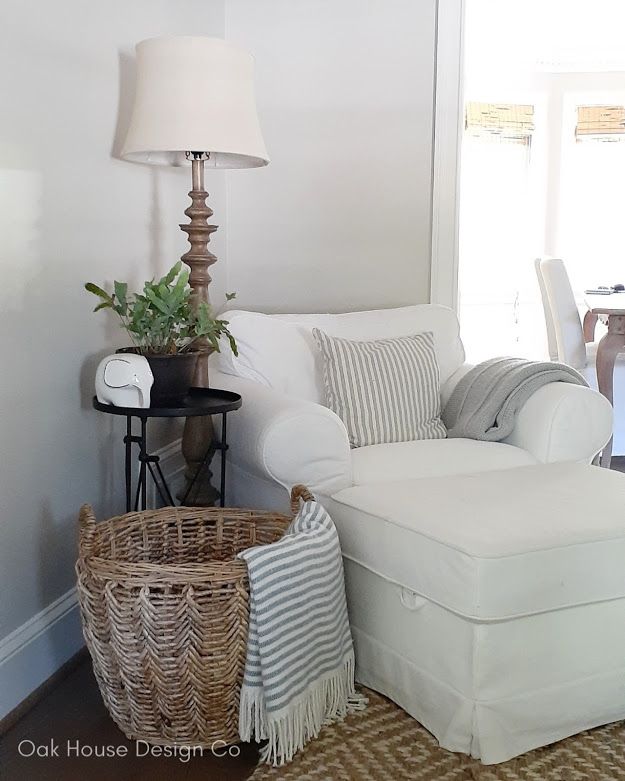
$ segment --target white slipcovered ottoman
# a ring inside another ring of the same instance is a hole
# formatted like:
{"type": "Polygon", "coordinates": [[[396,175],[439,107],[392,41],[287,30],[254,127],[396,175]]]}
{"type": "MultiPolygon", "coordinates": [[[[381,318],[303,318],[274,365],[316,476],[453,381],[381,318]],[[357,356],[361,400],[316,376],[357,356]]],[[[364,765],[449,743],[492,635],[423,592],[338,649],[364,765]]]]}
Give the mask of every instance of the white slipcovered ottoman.
{"type": "Polygon", "coordinates": [[[393,699],[434,734],[444,748],[471,754],[486,763],[500,762],[585,729],[625,718],[625,475],[574,463],[559,463],[448,477],[428,478],[346,488],[327,501],[339,532],[344,556],[350,617],[356,648],[357,680],[393,699]]]}

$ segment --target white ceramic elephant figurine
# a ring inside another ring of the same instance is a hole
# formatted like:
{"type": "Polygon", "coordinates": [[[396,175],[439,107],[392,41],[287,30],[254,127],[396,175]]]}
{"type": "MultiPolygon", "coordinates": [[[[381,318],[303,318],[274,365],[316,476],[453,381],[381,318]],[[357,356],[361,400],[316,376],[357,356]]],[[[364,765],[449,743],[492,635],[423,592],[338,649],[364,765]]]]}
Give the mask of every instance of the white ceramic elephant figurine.
{"type": "Polygon", "coordinates": [[[95,383],[97,399],[101,403],[124,407],[148,408],[150,404],[150,392],[154,379],[148,361],[144,356],[127,353],[119,353],[105,357],[99,364],[96,373],[95,383]]]}

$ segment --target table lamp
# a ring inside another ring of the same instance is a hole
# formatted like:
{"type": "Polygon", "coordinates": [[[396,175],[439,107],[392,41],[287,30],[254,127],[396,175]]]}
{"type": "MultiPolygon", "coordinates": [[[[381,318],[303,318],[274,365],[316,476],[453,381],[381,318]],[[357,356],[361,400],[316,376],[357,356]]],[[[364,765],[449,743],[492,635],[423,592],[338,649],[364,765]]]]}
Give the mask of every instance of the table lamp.
{"type": "MultiPolygon", "coordinates": [[[[225,169],[265,166],[269,163],[256,112],[253,79],[253,58],[245,51],[221,39],[193,36],[172,36],[145,40],[136,45],[137,59],[136,93],[130,124],[120,156],[126,160],[147,164],[181,166],[190,164],[192,172],[191,204],[185,211],[191,222],[179,226],[187,235],[191,247],[181,258],[190,268],[189,283],[192,289],[192,300],[196,306],[203,301],[208,302],[209,268],[217,259],[206,247],[217,226],[207,224],[213,213],[206,203],[207,193],[204,188],[204,170],[206,166],[225,169]]],[[[212,428],[209,419],[188,419],[183,438],[183,453],[189,466],[187,477],[193,474],[192,466],[201,463],[212,428]]],[[[208,340],[198,340],[199,356],[194,384],[198,387],[208,387],[208,340]]],[[[203,495],[197,498],[196,504],[213,504],[216,497],[215,489],[203,482],[203,495]]]]}

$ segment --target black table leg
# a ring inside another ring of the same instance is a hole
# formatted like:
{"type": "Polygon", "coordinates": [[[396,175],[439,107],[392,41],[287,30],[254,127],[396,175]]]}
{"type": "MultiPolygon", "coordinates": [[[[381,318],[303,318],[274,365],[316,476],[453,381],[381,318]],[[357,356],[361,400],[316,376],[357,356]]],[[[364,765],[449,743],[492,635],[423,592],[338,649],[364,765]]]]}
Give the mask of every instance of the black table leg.
{"type": "Polygon", "coordinates": [[[160,465],[160,461],[158,456],[154,456],[154,465],[159,478],[160,478],[160,485],[153,470],[151,470],[153,479],[163,502],[171,506],[175,506],[176,504],[165,478],[160,465]]]}
{"type": "Polygon", "coordinates": [[[181,499],[181,506],[185,505],[198,478],[201,473],[207,464],[209,464],[214,453],[214,445],[211,443],[208,448],[202,461],[198,467],[184,494],[181,499]]]}
{"type": "Polygon", "coordinates": [[[140,479],[138,479],[136,488],[134,506],[134,510],[135,512],[139,510],[139,501],[140,497],[141,485],[140,479]]]}
{"type": "Polygon", "coordinates": [[[150,472],[153,482],[164,505],[175,506],[175,501],[174,501],[160,466],[158,456],[148,456],[147,461],[147,466],[150,472]]]}
{"type": "Polygon", "coordinates": [[[128,414],[127,419],[126,435],[124,439],[125,445],[125,473],[126,495],[126,513],[130,512],[132,508],[132,466],[131,462],[132,456],[132,417],[128,414]]]}
{"type": "Polygon", "coordinates": [[[147,449],[147,419],[142,417],[141,420],[140,453],[140,471],[139,484],[141,488],[141,510],[147,510],[147,462],[148,458],[147,449]]]}
{"type": "Polygon", "coordinates": [[[220,487],[220,506],[225,508],[226,477],[226,461],[227,439],[227,415],[224,411],[222,415],[221,444],[221,464],[220,487]]]}

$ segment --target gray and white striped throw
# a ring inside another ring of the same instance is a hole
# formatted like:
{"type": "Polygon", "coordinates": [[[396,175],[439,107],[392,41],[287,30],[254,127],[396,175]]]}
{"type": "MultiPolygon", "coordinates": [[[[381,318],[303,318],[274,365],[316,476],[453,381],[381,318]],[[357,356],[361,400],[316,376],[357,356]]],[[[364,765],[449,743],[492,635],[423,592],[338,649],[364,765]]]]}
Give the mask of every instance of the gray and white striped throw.
{"type": "Polygon", "coordinates": [[[341,553],[337,532],[327,511],[317,501],[306,501],[283,538],[275,543],[248,549],[238,554],[248,565],[250,588],[250,609],[247,657],[240,701],[239,731],[242,740],[269,740],[261,755],[264,761],[277,765],[291,760],[294,754],[319,733],[321,726],[343,718],[349,712],[362,709],[367,701],[354,689],[354,654],[347,613],[341,553]]]}
{"type": "Polygon", "coordinates": [[[370,341],[355,341],[330,336],[315,328],[313,334],[322,354],[326,404],[345,422],[351,447],[413,440],[446,438],[446,429],[441,420],[441,409],[438,366],[432,332],[425,332],[414,335],[370,341]]]}

